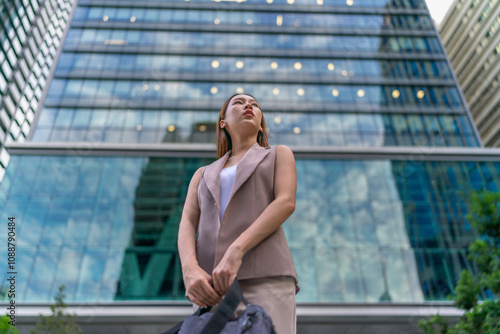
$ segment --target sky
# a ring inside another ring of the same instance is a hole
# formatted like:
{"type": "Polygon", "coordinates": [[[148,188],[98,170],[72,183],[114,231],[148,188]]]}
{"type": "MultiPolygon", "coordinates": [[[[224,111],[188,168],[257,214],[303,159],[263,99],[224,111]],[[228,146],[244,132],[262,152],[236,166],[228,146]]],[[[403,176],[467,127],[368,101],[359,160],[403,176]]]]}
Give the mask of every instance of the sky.
{"type": "Polygon", "coordinates": [[[442,20],[447,12],[449,8],[454,1],[455,0],[426,0],[427,7],[428,7],[432,17],[438,25],[439,25],[442,20]]]}

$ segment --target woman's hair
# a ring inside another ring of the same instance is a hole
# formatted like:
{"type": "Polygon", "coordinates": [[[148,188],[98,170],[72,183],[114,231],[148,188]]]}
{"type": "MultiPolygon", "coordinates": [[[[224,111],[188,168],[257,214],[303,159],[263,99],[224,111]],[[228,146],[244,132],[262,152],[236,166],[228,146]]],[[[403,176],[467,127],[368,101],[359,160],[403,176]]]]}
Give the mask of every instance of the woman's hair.
{"type": "MultiPolygon", "coordinates": [[[[221,129],[220,124],[221,120],[224,120],[226,116],[226,112],[228,105],[232,98],[238,95],[246,95],[251,97],[255,99],[252,95],[248,94],[233,94],[230,98],[226,100],[220,112],[217,124],[216,132],[217,140],[217,157],[218,159],[225,155],[228,151],[232,149],[232,143],[231,138],[229,132],[225,128],[221,129]]],[[[268,138],[268,130],[264,118],[263,111],[262,116],[261,125],[263,132],[259,131],[257,135],[257,142],[260,146],[265,147],[269,147],[268,138]]]]}

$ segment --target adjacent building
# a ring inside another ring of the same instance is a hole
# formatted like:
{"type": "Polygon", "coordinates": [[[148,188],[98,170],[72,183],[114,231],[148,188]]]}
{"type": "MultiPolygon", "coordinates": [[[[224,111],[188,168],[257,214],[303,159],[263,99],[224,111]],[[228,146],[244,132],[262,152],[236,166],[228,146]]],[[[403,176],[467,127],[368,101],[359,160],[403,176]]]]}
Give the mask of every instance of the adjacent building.
{"type": "Polygon", "coordinates": [[[0,183],[3,177],[10,158],[5,146],[8,142],[24,142],[28,136],[37,110],[42,98],[42,94],[59,47],[72,7],[74,0],[32,1],[13,0],[0,2],[0,138],[0,183]]]}
{"type": "MultiPolygon", "coordinates": [[[[11,159],[0,188],[0,219],[15,216],[18,223],[18,301],[23,308],[24,324],[32,324],[49,303],[60,285],[65,285],[66,300],[89,332],[158,333],[191,311],[186,301],[176,244],[178,225],[189,182],[196,169],[215,160],[215,129],[219,110],[225,100],[235,92],[253,94],[260,102],[270,131],[272,145],[286,144],[295,152],[298,180],[296,211],[284,225],[302,288],[297,296],[299,333],[374,333],[414,333],[419,319],[435,313],[460,316],[447,300],[463,268],[474,269],[467,258],[467,245],[478,236],[465,219],[471,190],[500,190],[500,151],[483,148],[463,95],[423,0],[303,0],[171,1],[78,0],[57,55],[57,64],[49,75],[27,139],[5,144],[11,159]]],[[[0,280],[7,262],[0,261],[0,280]]]]}
{"type": "Polygon", "coordinates": [[[500,147],[500,32],[500,2],[496,0],[481,1],[475,0],[455,0],[440,26],[440,33],[451,63],[455,71],[458,81],[461,86],[475,123],[485,146],[492,147],[500,147]]]}

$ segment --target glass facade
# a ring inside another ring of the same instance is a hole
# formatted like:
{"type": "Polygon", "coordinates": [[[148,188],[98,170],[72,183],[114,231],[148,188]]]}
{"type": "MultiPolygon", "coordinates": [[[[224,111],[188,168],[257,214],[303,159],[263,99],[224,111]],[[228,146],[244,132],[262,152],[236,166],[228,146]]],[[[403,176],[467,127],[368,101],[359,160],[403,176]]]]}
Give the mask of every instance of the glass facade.
{"type": "Polygon", "coordinates": [[[296,154],[298,185],[296,211],[284,225],[302,288],[296,299],[300,302],[420,303],[432,300],[446,300],[463,268],[472,268],[466,256],[468,244],[478,237],[465,220],[470,190],[500,190],[500,154],[484,160],[471,153],[483,151],[470,115],[423,0],[356,0],[138,1],[133,2],[79,0],[51,79],[27,142],[16,146],[0,189],[1,220],[13,215],[19,223],[19,291],[23,291],[20,301],[50,301],[60,284],[65,284],[68,301],[184,300],[184,290],[177,250],[177,230],[188,184],[196,169],[215,160],[215,132],[218,113],[225,99],[234,93],[250,93],[260,101],[270,132],[272,145],[288,144],[296,154]],[[469,153],[468,157],[460,157],[461,148],[469,153]],[[152,153],[151,147],[161,147],[161,152],[152,153]],[[56,154],[52,148],[67,145],[56,154]],[[412,155],[416,148],[422,148],[422,154],[412,155]],[[105,154],[92,148],[105,148],[105,154]]]}
{"type": "MultiPolygon", "coordinates": [[[[476,146],[477,142],[467,115],[399,114],[351,113],[308,113],[300,112],[286,115],[280,112],[266,112],[265,116],[271,135],[271,142],[290,145],[339,146],[376,147],[385,146],[457,146],[461,147],[476,146]]],[[[88,141],[112,143],[203,143],[214,141],[218,112],[210,112],[187,110],[178,111],[146,110],[70,108],[45,108],[39,118],[33,141],[71,142],[88,141]]]]}
{"type": "Polygon", "coordinates": [[[73,0],[29,1],[14,0],[16,1],[2,1],[0,8],[0,147],[0,183],[4,175],[10,156],[6,149],[4,144],[15,141],[24,142],[28,135],[45,86],[70,14],[73,0]]]}
{"type": "MultiPolygon", "coordinates": [[[[297,158],[298,186],[296,211],[284,226],[301,281],[300,301],[376,302],[386,300],[397,302],[421,302],[425,300],[443,300],[451,293],[462,268],[467,265],[466,246],[478,236],[462,218],[467,210],[467,195],[470,191],[486,188],[492,191],[500,191],[500,162],[429,161],[418,163],[414,161],[375,159],[356,160],[336,159],[309,159],[297,158]]],[[[118,157],[22,156],[14,155],[0,190],[1,219],[14,215],[18,221],[19,273],[18,287],[21,301],[46,301],[56,292],[59,285],[65,284],[68,300],[104,301],[138,299],[184,299],[184,294],[178,257],[176,252],[177,230],[183,203],[191,176],[199,166],[209,163],[214,159],[202,158],[118,157]]],[[[0,264],[1,269],[8,266],[5,257],[0,264]]],[[[0,245],[7,246],[4,237],[0,245]]]]}
{"type": "Polygon", "coordinates": [[[214,79],[220,76],[237,73],[255,76],[265,75],[275,79],[286,79],[290,80],[298,76],[303,80],[310,76],[322,79],[363,78],[373,80],[381,80],[385,78],[398,79],[439,79],[448,81],[452,78],[450,70],[445,61],[441,60],[406,60],[382,59],[378,60],[364,59],[312,59],[296,57],[290,58],[262,57],[258,58],[219,56],[179,56],[173,55],[167,58],[159,55],[130,55],[75,53],[63,53],[58,63],[56,76],[61,76],[89,74],[105,71],[127,73],[133,77],[136,71],[161,71],[177,76],[184,74],[197,75],[202,73],[214,79]]]}

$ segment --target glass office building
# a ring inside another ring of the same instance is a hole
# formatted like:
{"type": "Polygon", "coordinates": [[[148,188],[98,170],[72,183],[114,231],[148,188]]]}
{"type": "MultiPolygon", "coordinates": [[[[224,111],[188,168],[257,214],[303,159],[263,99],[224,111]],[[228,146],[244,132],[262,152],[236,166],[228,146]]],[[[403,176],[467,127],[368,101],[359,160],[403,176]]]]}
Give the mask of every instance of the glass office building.
{"type": "Polygon", "coordinates": [[[453,3],[440,25],[439,29],[442,40],[463,91],[465,97],[470,107],[470,111],[485,147],[500,147],[500,91],[499,87],[500,77],[500,36],[497,32],[500,27],[500,2],[495,0],[483,1],[466,0],[453,3]]]}
{"type": "Polygon", "coordinates": [[[402,304],[425,305],[431,301],[444,301],[452,291],[462,268],[473,269],[466,256],[468,244],[477,237],[464,217],[467,210],[471,190],[500,190],[500,151],[483,148],[451,66],[423,0],[323,0],[153,1],[79,0],[70,25],[29,136],[23,143],[9,143],[10,163],[0,188],[0,210],[3,219],[14,215],[18,222],[19,301],[48,303],[62,283],[69,303],[97,303],[148,302],[184,300],[184,287],[176,248],[177,230],[188,184],[196,169],[215,160],[215,132],[218,113],[224,101],[234,93],[250,93],[260,101],[271,135],[271,145],[287,144],[295,153],[298,174],[297,209],[284,225],[302,288],[296,299],[299,305],[398,305],[402,304]]]}
{"type": "Polygon", "coordinates": [[[73,0],[29,1],[14,0],[16,1],[2,1],[0,5],[0,144],[0,183],[2,179],[9,162],[10,156],[5,148],[5,144],[13,141],[24,142],[28,136],[45,87],[72,8],[73,0]]]}

